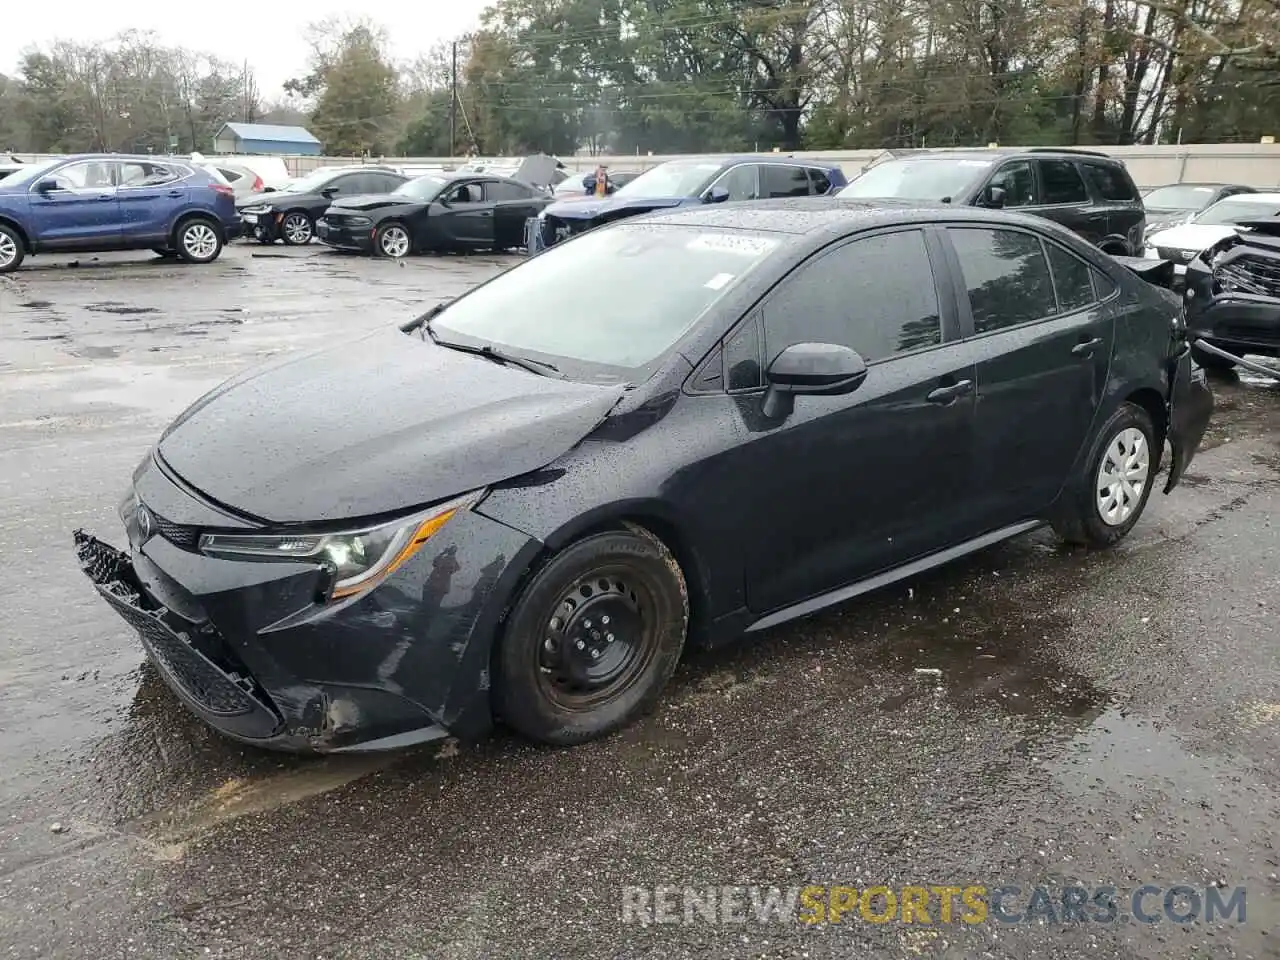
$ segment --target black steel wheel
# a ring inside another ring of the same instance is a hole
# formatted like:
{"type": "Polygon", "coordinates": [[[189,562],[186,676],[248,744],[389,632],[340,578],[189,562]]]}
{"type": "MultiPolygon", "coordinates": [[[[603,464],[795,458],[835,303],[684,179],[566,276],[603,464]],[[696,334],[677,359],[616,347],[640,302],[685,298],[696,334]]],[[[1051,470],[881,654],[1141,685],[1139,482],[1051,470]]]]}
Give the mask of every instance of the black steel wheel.
{"type": "Polygon", "coordinates": [[[572,745],[600,737],[629,724],[652,708],[679,661],[688,625],[688,596],[680,567],[662,542],[642,529],[598,533],[567,547],[536,572],[523,589],[500,640],[496,656],[494,692],[497,714],[513,729],[531,739],[554,745],[572,745]]]}

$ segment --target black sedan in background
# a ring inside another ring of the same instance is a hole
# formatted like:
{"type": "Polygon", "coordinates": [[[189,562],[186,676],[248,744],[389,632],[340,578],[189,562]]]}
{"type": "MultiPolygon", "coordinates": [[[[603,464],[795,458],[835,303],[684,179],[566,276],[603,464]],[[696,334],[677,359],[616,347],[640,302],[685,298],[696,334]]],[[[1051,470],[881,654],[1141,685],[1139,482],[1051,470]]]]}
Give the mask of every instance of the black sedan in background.
{"type": "Polygon", "coordinates": [[[555,246],[412,322],[246,372],[212,391],[178,417],[137,469],[122,508],[127,552],[76,531],[79,561],[101,595],[136,630],[165,680],[198,715],[228,735],[265,746],[319,750],[376,749],[486,732],[497,718],[533,740],[565,746],[609,734],[653,707],[688,643],[715,645],[810,613],[1050,523],[1067,541],[1101,548],[1117,543],[1139,522],[1170,444],[1165,493],[1178,483],[1205,431],[1213,401],[1184,339],[1177,299],[1045,219],[969,208],[919,210],[826,199],[701,207],[625,220],[555,246]]]}
{"type": "Polygon", "coordinates": [[[311,242],[315,235],[316,222],[331,204],[344,198],[358,195],[385,194],[395,190],[410,179],[388,168],[370,165],[323,167],[292,183],[283,190],[265,194],[254,194],[237,203],[246,234],[265,244],[271,244],[281,239],[286,245],[303,245],[311,242]]]}
{"type": "Polygon", "coordinates": [[[332,204],[317,225],[317,237],[329,246],[396,258],[419,252],[480,249],[491,250],[513,249],[523,245],[525,220],[536,216],[551,200],[545,192],[515,179],[482,173],[441,173],[416,178],[384,194],[345,198],[332,204]]]}

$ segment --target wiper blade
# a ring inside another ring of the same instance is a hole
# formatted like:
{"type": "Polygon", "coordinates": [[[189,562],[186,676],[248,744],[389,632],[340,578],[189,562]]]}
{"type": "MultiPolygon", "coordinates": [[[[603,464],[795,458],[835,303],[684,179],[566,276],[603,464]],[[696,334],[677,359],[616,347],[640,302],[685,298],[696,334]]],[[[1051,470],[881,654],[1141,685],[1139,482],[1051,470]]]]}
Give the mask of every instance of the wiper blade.
{"type": "Polygon", "coordinates": [[[560,376],[558,367],[544,361],[507,354],[497,350],[490,345],[474,346],[440,340],[431,327],[430,320],[423,322],[422,329],[438,346],[484,357],[500,364],[516,366],[541,376],[546,376],[548,371],[556,376],[560,376]]]}

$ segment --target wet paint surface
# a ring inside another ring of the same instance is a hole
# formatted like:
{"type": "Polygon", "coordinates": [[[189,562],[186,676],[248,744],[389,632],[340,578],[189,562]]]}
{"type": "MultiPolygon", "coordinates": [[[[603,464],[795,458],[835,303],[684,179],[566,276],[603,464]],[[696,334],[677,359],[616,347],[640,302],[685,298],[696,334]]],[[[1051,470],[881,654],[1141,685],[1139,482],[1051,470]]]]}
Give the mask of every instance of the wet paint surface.
{"type": "Polygon", "coordinates": [[[67,268],[45,258],[0,284],[0,553],[10,562],[0,595],[0,956],[447,957],[985,957],[1264,957],[1277,955],[1280,796],[1280,535],[1280,391],[1258,382],[1215,379],[1216,420],[1182,487],[1153,506],[1123,548],[1104,554],[1064,552],[1039,533],[731,649],[691,656],[653,717],[608,741],[554,753],[501,736],[478,746],[433,745],[408,754],[303,760],[240,748],[212,734],[183,710],[143,659],[136,640],[82,578],[68,543],[75,525],[121,540],[114,509],[134,467],[172,416],[212,385],[261,359],[401,321],[503,268],[503,258],[416,258],[403,267],[309,249],[286,252],[235,245],[212,269],[148,263],[67,268]],[[1063,882],[1068,877],[1098,886],[1218,882],[1249,887],[1246,925],[931,926],[855,923],[818,927],[622,925],[621,887],[662,884],[871,885],[1063,882]]]}

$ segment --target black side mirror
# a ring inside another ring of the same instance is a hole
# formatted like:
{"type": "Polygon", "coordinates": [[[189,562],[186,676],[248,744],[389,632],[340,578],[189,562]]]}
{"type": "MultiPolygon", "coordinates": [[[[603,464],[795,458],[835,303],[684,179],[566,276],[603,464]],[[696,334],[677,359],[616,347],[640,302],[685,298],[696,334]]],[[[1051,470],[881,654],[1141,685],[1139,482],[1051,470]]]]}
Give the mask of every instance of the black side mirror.
{"type": "Polygon", "coordinates": [[[705,198],[707,203],[719,203],[727,201],[730,195],[727,188],[718,185],[710,189],[707,193],[705,198]]]}
{"type": "Polygon", "coordinates": [[[331,199],[339,193],[338,188],[335,186],[324,187],[319,194],[327,199],[331,199]]]}
{"type": "Polygon", "coordinates": [[[847,394],[857,389],[867,378],[867,364],[860,354],[846,346],[828,343],[805,342],[791,345],[774,358],[766,372],[768,387],[763,403],[764,416],[774,418],[788,414],[792,408],[794,395],[830,395],[847,394]]]}
{"type": "Polygon", "coordinates": [[[49,178],[40,180],[35,187],[38,193],[47,193],[59,189],[56,180],[49,178]]]}
{"type": "Polygon", "coordinates": [[[993,185],[987,187],[983,193],[983,201],[982,205],[990,208],[997,209],[1003,208],[1005,204],[1007,195],[1005,188],[993,185]]]}

